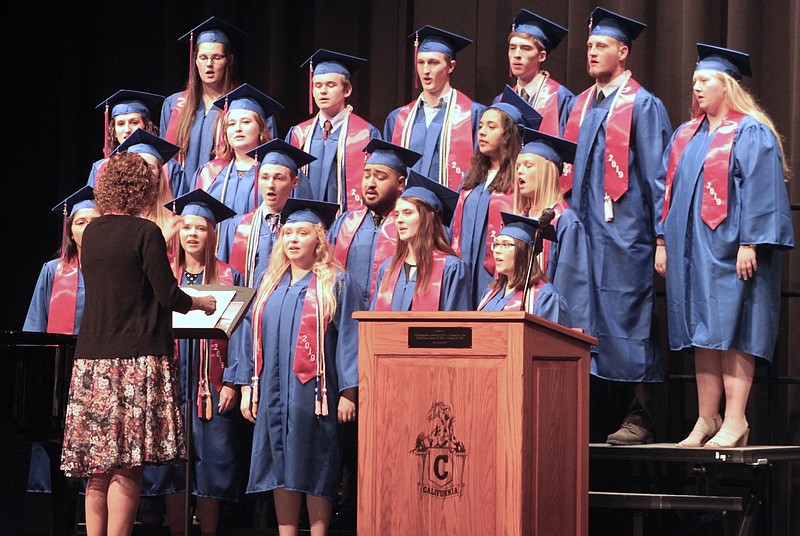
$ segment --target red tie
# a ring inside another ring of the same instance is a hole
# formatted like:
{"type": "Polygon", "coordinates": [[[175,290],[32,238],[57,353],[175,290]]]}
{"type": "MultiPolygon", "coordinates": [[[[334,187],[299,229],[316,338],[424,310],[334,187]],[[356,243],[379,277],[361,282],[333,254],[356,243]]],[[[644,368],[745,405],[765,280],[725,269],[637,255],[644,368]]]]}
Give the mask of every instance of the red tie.
{"type": "Polygon", "coordinates": [[[325,120],[323,126],[323,140],[327,140],[329,137],[331,133],[332,129],[332,125],[330,121],[331,120],[325,120]]]}

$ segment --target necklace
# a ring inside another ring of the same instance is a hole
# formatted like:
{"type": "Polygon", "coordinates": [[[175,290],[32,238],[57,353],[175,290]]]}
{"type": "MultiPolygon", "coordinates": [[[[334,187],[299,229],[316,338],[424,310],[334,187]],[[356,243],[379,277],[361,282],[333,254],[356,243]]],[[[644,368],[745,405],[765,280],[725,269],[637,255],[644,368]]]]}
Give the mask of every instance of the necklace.
{"type": "Polygon", "coordinates": [[[194,285],[197,281],[202,272],[198,273],[191,273],[187,271],[183,271],[189,285],[194,285]]]}

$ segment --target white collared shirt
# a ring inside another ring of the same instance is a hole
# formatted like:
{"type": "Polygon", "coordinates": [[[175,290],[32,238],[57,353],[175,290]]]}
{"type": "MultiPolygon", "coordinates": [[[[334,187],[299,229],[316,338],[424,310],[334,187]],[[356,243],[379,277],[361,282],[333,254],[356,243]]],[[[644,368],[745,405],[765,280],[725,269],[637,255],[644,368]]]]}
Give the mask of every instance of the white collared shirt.
{"type": "Polygon", "coordinates": [[[440,110],[448,105],[451,93],[449,89],[442,96],[434,106],[430,106],[424,98],[424,93],[419,95],[419,106],[421,107],[425,114],[426,127],[430,126],[432,121],[440,110]]]}
{"type": "Polygon", "coordinates": [[[620,88],[625,80],[625,75],[627,71],[625,71],[613,80],[601,88],[598,82],[597,89],[595,97],[597,98],[601,92],[604,94],[604,98],[609,97],[612,93],[620,88]]]}

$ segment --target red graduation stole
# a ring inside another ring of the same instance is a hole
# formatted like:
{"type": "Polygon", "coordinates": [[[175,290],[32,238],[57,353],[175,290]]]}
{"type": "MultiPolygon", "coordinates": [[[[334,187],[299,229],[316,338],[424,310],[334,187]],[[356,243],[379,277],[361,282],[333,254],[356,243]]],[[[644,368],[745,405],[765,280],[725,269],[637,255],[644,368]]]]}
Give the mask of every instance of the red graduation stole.
{"type": "MultiPolygon", "coordinates": [[[[604,160],[604,190],[616,202],[628,190],[628,169],[630,134],[635,97],[641,87],[630,75],[627,80],[616,92],[606,123],[606,142],[604,160]]],[[[590,104],[594,101],[596,84],[579,95],[573,107],[565,129],[564,138],[577,143],[580,127],[590,104]]],[[[572,189],[573,177],[572,165],[566,166],[560,180],[562,192],[564,195],[572,189]]]]}
{"type": "Polygon", "coordinates": [[[80,270],[76,259],[67,264],[63,258],[58,264],[55,271],[50,298],[47,325],[47,333],[75,334],[77,298],[79,275],[80,270]]]}
{"type": "MultiPolygon", "coordinates": [[[[337,151],[337,204],[342,198],[343,187],[347,210],[353,210],[362,205],[361,194],[361,182],[365,164],[363,149],[370,139],[369,123],[365,120],[352,112],[352,108],[349,106],[340,130],[346,134],[339,137],[337,151]]],[[[291,144],[310,153],[310,147],[314,129],[319,119],[319,114],[313,118],[304,122],[292,129],[291,144]]],[[[304,172],[309,171],[306,165],[304,172]]]]}
{"type": "MultiPolygon", "coordinates": [[[[427,293],[423,294],[419,293],[416,287],[412,298],[411,311],[436,311],[440,310],[440,303],[441,289],[444,272],[445,262],[448,254],[434,249],[430,287],[427,293]]],[[[400,272],[403,268],[403,263],[398,263],[393,272],[390,274],[388,286],[384,290],[379,290],[375,308],[376,311],[392,311],[392,301],[400,272]]]]}
{"type": "MultiPolygon", "coordinates": [[[[295,348],[293,370],[303,385],[315,377],[317,381],[315,404],[315,414],[319,416],[328,416],[327,390],[326,386],[324,338],[329,320],[327,316],[323,318],[316,285],[317,281],[316,274],[312,274],[305,296],[295,348]]],[[[263,367],[263,348],[261,343],[263,335],[262,320],[265,306],[283,276],[268,287],[262,286],[259,290],[259,295],[253,310],[254,352],[254,374],[252,378],[252,406],[257,412],[259,393],[259,380],[263,367]]]]}
{"type": "Polygon", "coordinates": [[[213,159],[202,166],[197,178],[195,185],[195,189],[199,188],[207,192],[208,190],[216,179],[222,172],[227,165],[232,163],[232,160],[228,159],[213,159]]]}
{"type": "MultiPolygon", "coordinates": [[[[175,101],[171,110],[170,118],[164,138],[168,142],[175,144],[177,139],[177,131],[181,116],[185,108],[186,102],[191,86],[183,91],[175,101]]],[[[185,162],[185,152],[182,150],[175,155],[175,159],[183,166],[185,162]]]]}
{"type": "MultiPolygon", "coordinates": [[[[562,86],[548,75],[546,77],[539,90],[538,95],[533,97],[532,105],[537,112],[542,116],[542,121],[538,130],[549,135],[559,137],[560,133],[558,99],[558,90],[562,86]]],[[[519,93],[520,88],[517,86],[514,87],[515,92],[519,93]]]]}
{"type": "MultiPolygon", "coordinates": [[[[224,370],[227,365],[227,358],[228,340],[222,339],[215,339],[211,340],[201,339],[200,346],[198,372],[198,381],[197,414],[200,419],[211,420],[213,415],[212,398],[209,385],[213,386],[216,391],[220,392],[223,386],[223,376],[224,370]]],[[[231,267],[218,259],[216,259],[216,266],[220,285],[234,286],[233,273],[231,267]]],[[[187,363],[192,359],[187,355],[187,363]]],[[[182,280],[183,272],[178,279],[182,280]]]]}
{"type": "Polygon", "coordinates": [[[231,248],[229,260],[229,264],[244,276],[249,287],[251,275],[247,273],[247,266],[250,255],[254,253],[249,240],[251,236],[254,217],[258,209],[257,209],[246,214],[240,221],[236,229],[234,239],[231,248]]]}
{"type": "MultiPolygon", "coordinates": [[[[734,139],[738,126],[745,114],[730,110],[717,129],[708,151],[703,165],[704,171],[704,183],[701,210],[701,218],[714,231],[727,217],[728,191],[728,177],[731,153],[734,139]]],[[[662,222],[666,219],[670,205],[673,181],[677,166],[686,147],[705,119],[703,115],[688,122],[680,128],[674,139],[669,156],[663,207],[662,212],[662,222]]]]}
{"type": "MultiPolygon", "coordinates": [[[[492,191],[487,212],[487,239],[484,250],[484,266],[489,273],[495,275],[495,265],[494,256],[490,246],[503,227],[501,212],[513,212],[513,192],[492,191]]],[[[452,246],[458,256],[461,256],[462,247],[461,236],[463,221],[463,207],[467,198],[475,189],[460,191],[453,220],[452,233],[452,246]]]]}
{"type": "MultiPolygon", "coordinates": [[[[378,268],[384,261],[392,256],[397,242],[397,235],[394,212],[390,212],[380,227],[373,261],[371,282],[368,295],[370,299],[374,293],[378,268]]],[[[344,219],[337,235],[333,253],[343,266],[347,266],[347,259],[352,242],[356,233],[369,213],[367,207],[361,207],[350,212],[344,219]]]]}
{"type": "MultiPolygon", "coordinates": [[[[471,110],[472,100],[458,90],[451,89],[451,95],[441,133],[439,143],[440,160],[439,165],[439,182],[453,190],[457,190],[462,180],[463,172],[468,169],[474,150],[474,144],[471,119],[471,110]]],[[[411,132],[416,114],[419,110],[419,100],[417,99],[400,109],[392,135],[392,143],[406,148],[410,147],[411,132]]]]}

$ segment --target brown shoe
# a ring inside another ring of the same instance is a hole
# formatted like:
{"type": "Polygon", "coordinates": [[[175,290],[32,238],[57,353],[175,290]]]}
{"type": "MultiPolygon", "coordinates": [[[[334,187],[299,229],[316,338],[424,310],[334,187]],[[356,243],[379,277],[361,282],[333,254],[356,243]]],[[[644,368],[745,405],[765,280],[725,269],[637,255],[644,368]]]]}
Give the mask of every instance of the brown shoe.
{"type": "Polygon", "coordinates": [[[654,440],[652,432],[646,428],[630,422],[624,422],[617,431],[607,437],[607,443],[614,445],[631,445],[648,444],[653,443],[654,440]]]}

